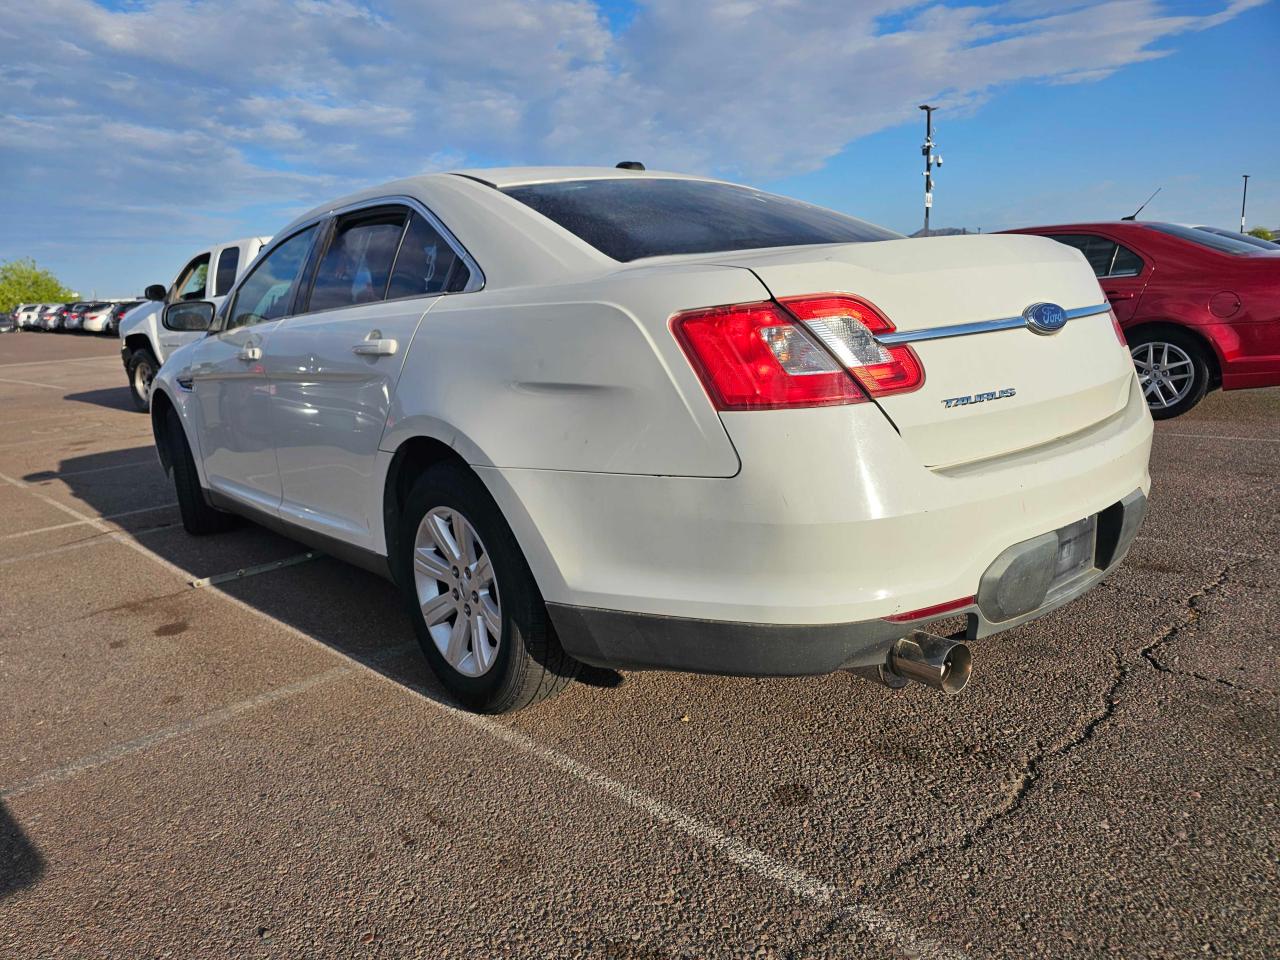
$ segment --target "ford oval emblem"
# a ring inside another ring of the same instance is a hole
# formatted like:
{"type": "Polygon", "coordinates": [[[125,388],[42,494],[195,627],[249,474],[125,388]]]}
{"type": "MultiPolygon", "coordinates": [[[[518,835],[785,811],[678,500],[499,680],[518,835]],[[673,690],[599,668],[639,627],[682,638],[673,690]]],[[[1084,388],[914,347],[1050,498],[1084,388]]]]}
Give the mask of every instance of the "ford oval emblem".
{"type": "Polygon", "coordinates": [[[1023,315],[1029,328],[1036,333],[1044,335],[1053,334],[1059,331],[1067,323],[1067,313],[1059,304],[1042,302],[1033,304],[1023,311],[1023,315]]]}

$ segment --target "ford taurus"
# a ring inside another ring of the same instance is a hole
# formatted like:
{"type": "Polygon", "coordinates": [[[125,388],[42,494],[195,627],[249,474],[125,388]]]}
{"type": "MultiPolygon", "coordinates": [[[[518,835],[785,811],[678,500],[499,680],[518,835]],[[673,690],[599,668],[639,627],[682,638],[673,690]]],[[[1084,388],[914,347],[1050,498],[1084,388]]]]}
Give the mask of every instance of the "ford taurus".
{"type": "Polygon", "coordinates": [[[1122,560],[1145,514],[1152,422],[1119,328],[1094,275],[1078,252],[1044,237],[1002,235],[911,239],[840,213],[725,182],[634,169],[522,168],[439,174],[403,180],[322,205],[278,232],[218,309],[200,300],[166,307],[165,327],[205,333],[167,358],[153,385],[152,426],[162,464],[172,473],[186,530],[198,535],[223,530],[237,513],[391,578],[401,589],[427,659],[450,692],[472,709],[515,710],[563,688],[582,664],[746,675],[808,675],[848,669],[896,688],[911,680],[955,692],[970,674],[969,642],[1037,618],[1087,591],[1122,560]],[[946,637],[924,629],[944,618],[958,627],[946,637]]]}

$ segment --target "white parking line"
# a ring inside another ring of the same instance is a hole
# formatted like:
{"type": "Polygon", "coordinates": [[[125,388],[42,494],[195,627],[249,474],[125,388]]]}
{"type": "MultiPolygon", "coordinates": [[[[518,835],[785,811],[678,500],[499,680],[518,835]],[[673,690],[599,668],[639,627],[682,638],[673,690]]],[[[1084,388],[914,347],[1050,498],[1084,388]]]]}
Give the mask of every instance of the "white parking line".
{"type": "MultiPolygon", "coordinates": [[[[661,823],[710,846],[734,864],[817,906],[837,910],[839,914],[864,925],[874,935],[903,952],[960,960],[965,954],[928,941],[882,912],[849,899],[843,892],[781,859],[761,851],[660,800],[628,786],[555,749],[538,744],[529,737],[483,715],[469,713],[437,701],[423,688],[408,684],[369,665],[355,661],[316,638],[227,593],[218,591],[214,595],[347,662],[334,671],[363,671],[400,691],[416,695],[422,702],[531,757],[536,758],[661,823]]],[[[187,580],[187,572],[123,534],[111,531],[93,518],[50,499],[28,485],[0,473],[0,480],[24,489],[87,522],[109,532],[110,536],[187,580]]],[[[237,715],[231,712],[200,727],[211,726],[237,715]]],[[[131,752],[147,749],[151,744],[146,742],[131,752]]],[[[109,762],[112,756],[82,769],[109,762]]],[[[77,767],[62,778],[70,777],[81,770],[77,767]]]]}
{"type": "Polygon", "coordinates": [[[73,477],[144,466],[152,465],[159,468],[159,461],[153,456],[146,459],[133,462],[66,472],[51,473],[47,476],[42,476],[34,482],[44,484],[69,477],[73,477]]]}
{"type": "MultiPolygon", "coordinates": [[[[68,522],[25,531],[21,531],[0,536],[0,541],[12,540],[28,536],[36,535],[88,524],[93,520],[76,520],[68,522]]],[[[125,511],[92,519],[104,522],[115,520],[119,518],[160,510],[176,506],[175,501],[163,504],[125,511]]]]}
{"type": "Polygon", "coordinates": [[[339,666],[293,683],[275,688],[258,695],[131,740],[120,743],[0,789],[0,799],[18,797],[24,794],[71,778],[78,774],[144,751],[189,733],[209,728],[233,719],[239,715],[270,703],[296,696],[315,687],[351,673],[352,667],[339,666]]]}
{"type": "MultiPolygon", "coordinates": [[[[60,441],[74,440],[79,438],[65,436],[47,437],[34,438],[26,440],[0,443],[0,449],[4,449],[35,444],[51,444],[60,441]]],[[[153,443],[153,437],[150,431],[134,436],[126,434],[114,439],[123,441],[132,440],[142,440],[149,444],[153,443]]],[[[100,421],[86,426],[103,426],[100,421]]]]}
{"type": "Polygon", "coordinates": [[[40,382],[18,379],[0,377],[0,382],[31,386],[49,389],[71,389],[71,387],[67,387],[40,382]]]}
{"type": "Polygon", "coordinates": [[[120,358],[115,355],[106,355],[97,357],[75,358],[53,360],[35,361],[13,362],[0,364],[0,368],[54,365],[105,361],[109,360],[116,364],[120,364],[120,358]]]}

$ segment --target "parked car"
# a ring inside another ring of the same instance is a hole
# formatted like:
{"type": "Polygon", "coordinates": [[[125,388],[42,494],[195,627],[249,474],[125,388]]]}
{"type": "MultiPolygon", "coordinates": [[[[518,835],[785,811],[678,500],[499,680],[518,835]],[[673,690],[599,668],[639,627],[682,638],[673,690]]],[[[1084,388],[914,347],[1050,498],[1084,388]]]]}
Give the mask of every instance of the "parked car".
{"type": "Polygon", "coordinates": [[[36,321],[37,328],[46,331],[51,331],[59,328],[69,304],[52,304],[40,314],[36,321]]]}
{"type": "Polygon", "coordinates": [[[17,320],[13,311],[0,312],[0,333],[7,333],[16,332],[19,328],[17,320]]]}
{"type": "Polygon", "coordinates": [[[248,268],[264,245],[269,242],[270,237],[252,237],[226,243],[196,254],[180,272],[168,289],[157,283],[146,288],[144,305],[134,309],[119,322],[118,333],[121,338],[122,360],[128,377],[135,406],[141,411],[148,411],[151,386],[155,374],[172,351],[200,336],[198,332],[169,328],[162,324],[162,307],[177,302],[206,299],[219,305],[235,281],[248,268]]]}
{"type": "Polygon", "coordinates": [[[41,306],[40,304],[34,304],[22,303],[16,305],[9,314],[14,322],[15,328],[19,329],[27,327],[33,322],[35,317],[38,316],[41,306]]]}
{"type": "Polygon", "coordinates": [[[55,329],[64,332],[76,332],[82,329],[85,310],[94,304],[88,301],[80,301],[69,305],[62,317],[61,322],[55,329]]]}
{"type": "Polygon", "coordinates": [[[83,324],[84,332],[104,333],[109,331],[114,313],[119,304],[115,301],[103,301],[92,304],[85,310],[83,324]]]}
{"type": "Polygon", "coordinates": [[[1175,417],[1193,408],[1211,388],[1228,390],[1280,385],[1280,249],[1267,250],[1243,241],[1237,233],[1226,235],[1171,223],[1124,221],[1033,227],[1010,232],[1048,236],[1080,251],[1094,270],[1124,330],[1152,415],[1158,419],[1175,417]]]}
{"type": "Polygon", "coordinates": [[[193,535],[219,531],[238,513],[386,575],[399,585],[427,658],[453,696],[485,712],[516,709],[562,688],[581,663],[747,675],[806,675],[849,669],[896,687],[914,679],[954,692],[969,674],[968,645],[923,630],[938,618],[964,616],[969,640],[1017,626],[1083,594],[1121,561],[1144,516],[1152,424],[1125,346],[1093,274],[1075,252],[1039,237],[977,235],[913,240],[843,214],[731,184],[670,174],[594,168],[522,168],[424,175],[318,206],[282,230],[218,310],[208,301],[174,302],[164,310],[166,327],[208,333],[171,354],[153,384],[151,419],[161,462],[174,478],[183,524],[193,535]]]}
{"type": "Polygon", "coordinates": [[[105,332],[112,336],[118,336],[122,319],[132,310],[147,303],[145,300],[129,300],[115,303],[108,317],[105,332]]]}
{"type": "Polygon", "coordinates": [[[81,303],[78,309],[69,313],[63,325],[63,330],[81,330],[86,333],[91,332],[91,328],[86,325],[91,316],[99,315],[110,307],[110,303],[100,300],[92,300],[81,303]]]}

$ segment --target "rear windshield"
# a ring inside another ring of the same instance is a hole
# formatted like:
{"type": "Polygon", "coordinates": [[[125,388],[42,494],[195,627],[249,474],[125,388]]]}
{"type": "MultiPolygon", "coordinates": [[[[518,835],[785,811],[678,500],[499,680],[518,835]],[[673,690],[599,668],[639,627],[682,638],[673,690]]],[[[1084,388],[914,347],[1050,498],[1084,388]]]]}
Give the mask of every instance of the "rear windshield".
{"type": "Polygon", "coordinates": [[[1231,236],[1224,236],[1217,233],[1171,223],[1145,223],[1144,226],[1188,241],[1216,251],[1234,255],[1263,256],[1280,254],[1280,248],[1271,253],[1231,236]]]}
{"type": "Polygon", "coordinates": [[[900,234],[824,208],[743,187],[705,181],[636,178],[570,181],[505,187],[501,191],[539,212],[613,259],[621,261],[675,254],[692,254],[786,246],[877,241],[902,238],[900,234]]]}

